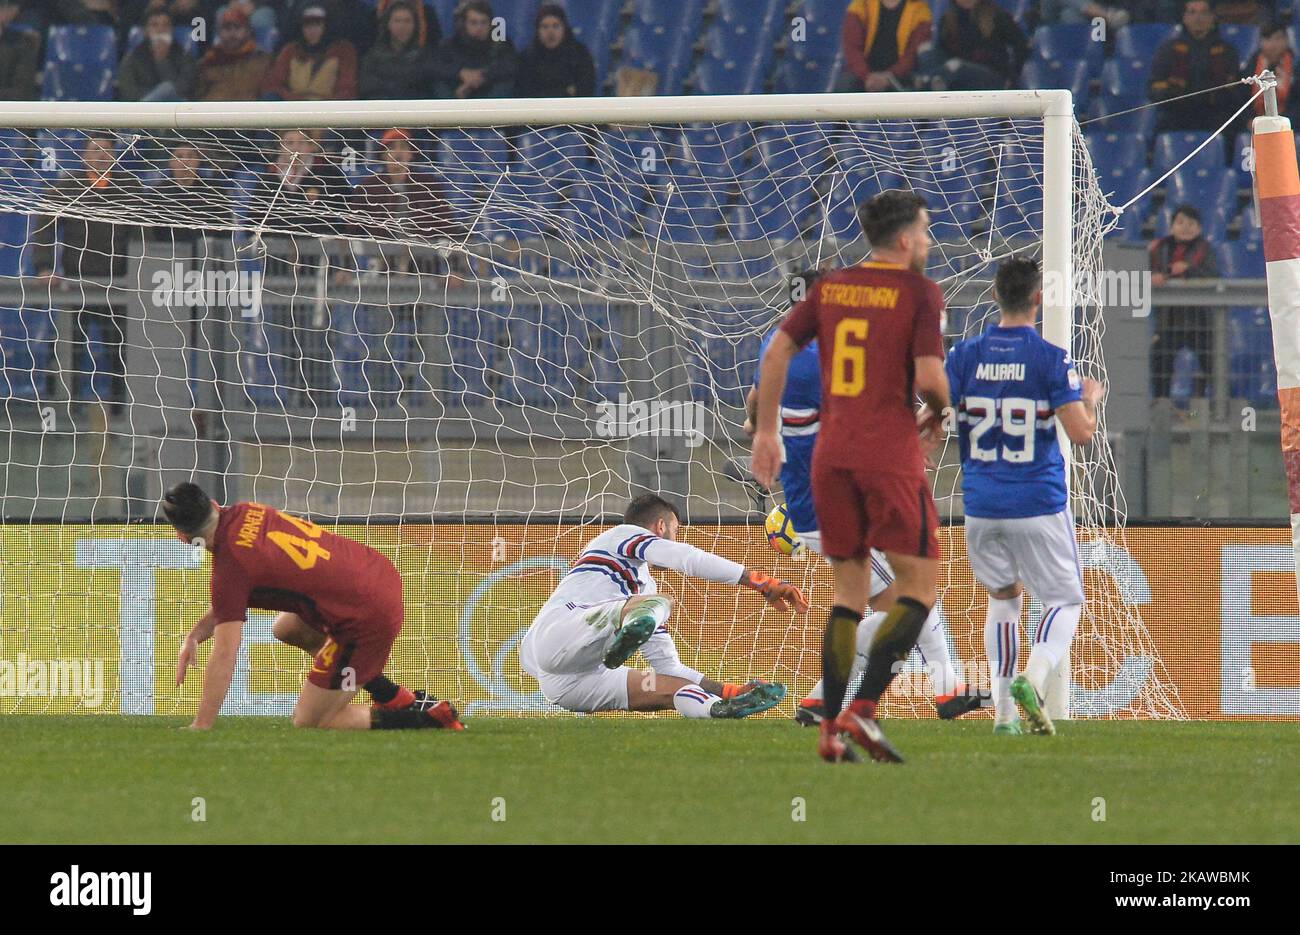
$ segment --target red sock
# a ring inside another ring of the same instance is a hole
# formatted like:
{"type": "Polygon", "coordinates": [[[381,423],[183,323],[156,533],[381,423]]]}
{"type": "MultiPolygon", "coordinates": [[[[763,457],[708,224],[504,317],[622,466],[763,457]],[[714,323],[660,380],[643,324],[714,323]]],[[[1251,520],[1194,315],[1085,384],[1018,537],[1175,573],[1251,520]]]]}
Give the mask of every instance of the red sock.
{"type": "Polygon", "coordinates": [[[387,703],[375,703],[376,707],[386,710],[401,710],[410,706],[416,699],[414,693],[409,689],[403,686],[399,686],[397,695],[387,703]]]}
{"type": "Polygon", "coordinates": [[[860,717],[870,719],[876,719],[877,702],[869,699],[856,699],[850,704],[849,709],[860,717]]]}

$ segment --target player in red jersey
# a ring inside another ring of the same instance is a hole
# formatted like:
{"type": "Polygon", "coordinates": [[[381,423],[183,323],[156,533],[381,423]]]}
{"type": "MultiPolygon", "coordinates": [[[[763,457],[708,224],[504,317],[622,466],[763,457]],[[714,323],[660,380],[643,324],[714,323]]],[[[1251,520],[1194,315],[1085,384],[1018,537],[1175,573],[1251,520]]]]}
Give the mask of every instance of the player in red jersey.
{"type": "Polygon", "coordinates": [[[201,730],[213,726],[230,687],[249,607],[280,611],[272,630],[277,639],[313,655],[313,666],[292,713],[294,726],[345,729],[463,728],[453,705],[397,685],[382,674],[403,621],[402,579],[390,561],[375,550],[302,519],[254,502],[220,508],[199,486],[188,482],[175,485],[164,496],[163,511],[184,542],[201,542],[213,555],[210,607],[184,640],[178,657],[177,686],[183,683],[188,668],[195,664],[198,645],[211,637],[215,643],[207,664],[200,706],[192,726],[201,730]],[[364,687],[376,702],[370,709],[349,705],[359,687],[364,687]]]}
{"type": "Polygon", "coordinates": [[[823,395],[820,436],[813,456],[812,489],[825,555],[832,560],[836,598],[824,636],[823,667],[826,716],[822,723],[819,753],[830,762],[856,758],[841,738],[847,733],[876,760],[902,762],[876,721],[876,705],[913,646],[935,600],[938,565],[937,513],[925,474],[925,460],[917,430],[932,436],[949,401],[941,328],[943,300],[939,287],[924,275],[929,246],[928,213],[920,195],[892,189],[863,203],[857,212],[872,250],[869,262],[824,274],[810,294],[791,311],[761,360],[757,428],[753,441],[753,474],[760,484],[772,488],[780,471],[779,408],[791,357],[815,337],[819,342],[823,395]],[[839,713],[855,651],[855,632],[866,607],[870,582],[869,549],[884,550],[896,573],[897,598],[872,642],[863,681],[851,706],[839,713]],[[913,396],[919,393],[926,405],[918,417],[913,396]]]}

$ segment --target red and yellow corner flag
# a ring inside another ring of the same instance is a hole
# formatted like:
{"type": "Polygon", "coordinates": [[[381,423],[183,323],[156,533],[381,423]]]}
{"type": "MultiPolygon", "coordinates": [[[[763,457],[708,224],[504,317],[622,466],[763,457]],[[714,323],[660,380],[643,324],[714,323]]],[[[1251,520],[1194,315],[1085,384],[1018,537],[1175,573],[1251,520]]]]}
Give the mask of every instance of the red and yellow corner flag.
{"type": "Polygon", "coordinates": [[[1298,592],[1300,596],[1300,183],[1295,140],[1288,117],[1256,117],[1253,127],[1255,177],[1266,264],[1267,286],[1281,415],[1281,443],[1287,480],[1293,544],[1296,558],[1298,592]]]}

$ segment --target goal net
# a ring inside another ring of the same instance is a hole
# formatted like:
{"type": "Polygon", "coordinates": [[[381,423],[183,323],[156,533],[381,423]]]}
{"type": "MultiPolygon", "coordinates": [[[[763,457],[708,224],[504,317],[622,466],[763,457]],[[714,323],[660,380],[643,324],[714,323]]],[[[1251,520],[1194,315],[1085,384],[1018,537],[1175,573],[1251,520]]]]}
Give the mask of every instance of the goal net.
{"type": "MultiPolygon", "coordinates": [[[[913,188],[929,200],[935,244],[929,274],[944,286],[950,340],[979,332],[990,322],[992,273],[998,259],[1020,251],[1038,256],[1070,286],[1045,309],[1047,336],[1070,345],[1084,375],[1102,378],[1102,307],[1097,290],[1107,213],[1073,116],[1044,117],[1062,92],[625,100],[532,109],[516,102],[427,102],[362,113],[344,106],[97,105],[91,110],[7,108],[0,137],[0,304],[4,543],[0,656],[31,670],[73,662],[103,669],[102,711],[171,714],[191,711],[199,688],[172,684],[179,641],[206,606],[209,561],[161,526],[158,500],[166,485],[193,478],[223,504],[252,499],[323,522],[390,555],[405,578],[407,617],[389,672],[477,713],[553,711],[518,665],[515,647],[534,614],[586,540],[617,519],[632,494],[659,491],[684,507],[688,540],[752,567],[802,581],[815,605],[807,617],[771,612],[751,593],[659,573],[660,587],[680,600],[672,625],[684,662],[725,680],[776,679],[790,685],[790,707],[820,674],[820,635],[832,593],[825,563],[784,559],[768,547],[760,521],[775,500],[750,483],[743,410],[763,339],[790,308],[792,275],[865,257],[855,205],[885,188],[913,188]]],[[[1073,657],[1075,715],[1180,717],[1180,702],[1135,604],[1123,530],[1125,512],[1103,419],[1097,441],[1071,455],[1071,488],[1089,599],[1073,657]]],[[[310,660],[270,636],[271,614],[252,612],[227,713],[288,713],[310,660]]],[[[973,684],[983,680],[983,599],[965,564],[960,524],[945,528],[941,597],[954,660],[973,684]]],[[[95,706],[47,686],[0,696],[0,711],[83,711],[95,706]]],[[[916,659],[888,696],[889,714],[934,712],[916,659]]],[[[954,444],[933,476],[940,511],[959,522],[962,497],[954,444]]],[[[1029,605],[1026,634],[1042,609],[1029,605]]]]}

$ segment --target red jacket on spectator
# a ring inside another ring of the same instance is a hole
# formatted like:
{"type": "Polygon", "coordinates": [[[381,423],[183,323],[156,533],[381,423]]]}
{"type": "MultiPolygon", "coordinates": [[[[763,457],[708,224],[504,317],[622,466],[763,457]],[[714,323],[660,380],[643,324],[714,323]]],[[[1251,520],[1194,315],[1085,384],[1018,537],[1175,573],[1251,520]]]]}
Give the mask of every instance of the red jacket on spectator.
{"type": "MultiPolygon", "coordinates": [[[[842,29],[842,44],[846,66],[860,79],[865,81],[869,72],[867,59],[876,38],[876,31],[881,13],[881,0],[853,0],[845,14],[842,29]]],[[[931,38],[933,22],[932,14],[925,0],[902,0],[902,10],[896,37],[899,60],[888,70],[899,79],[907,78],[915,70],[919,47],[931,38]]]]}

